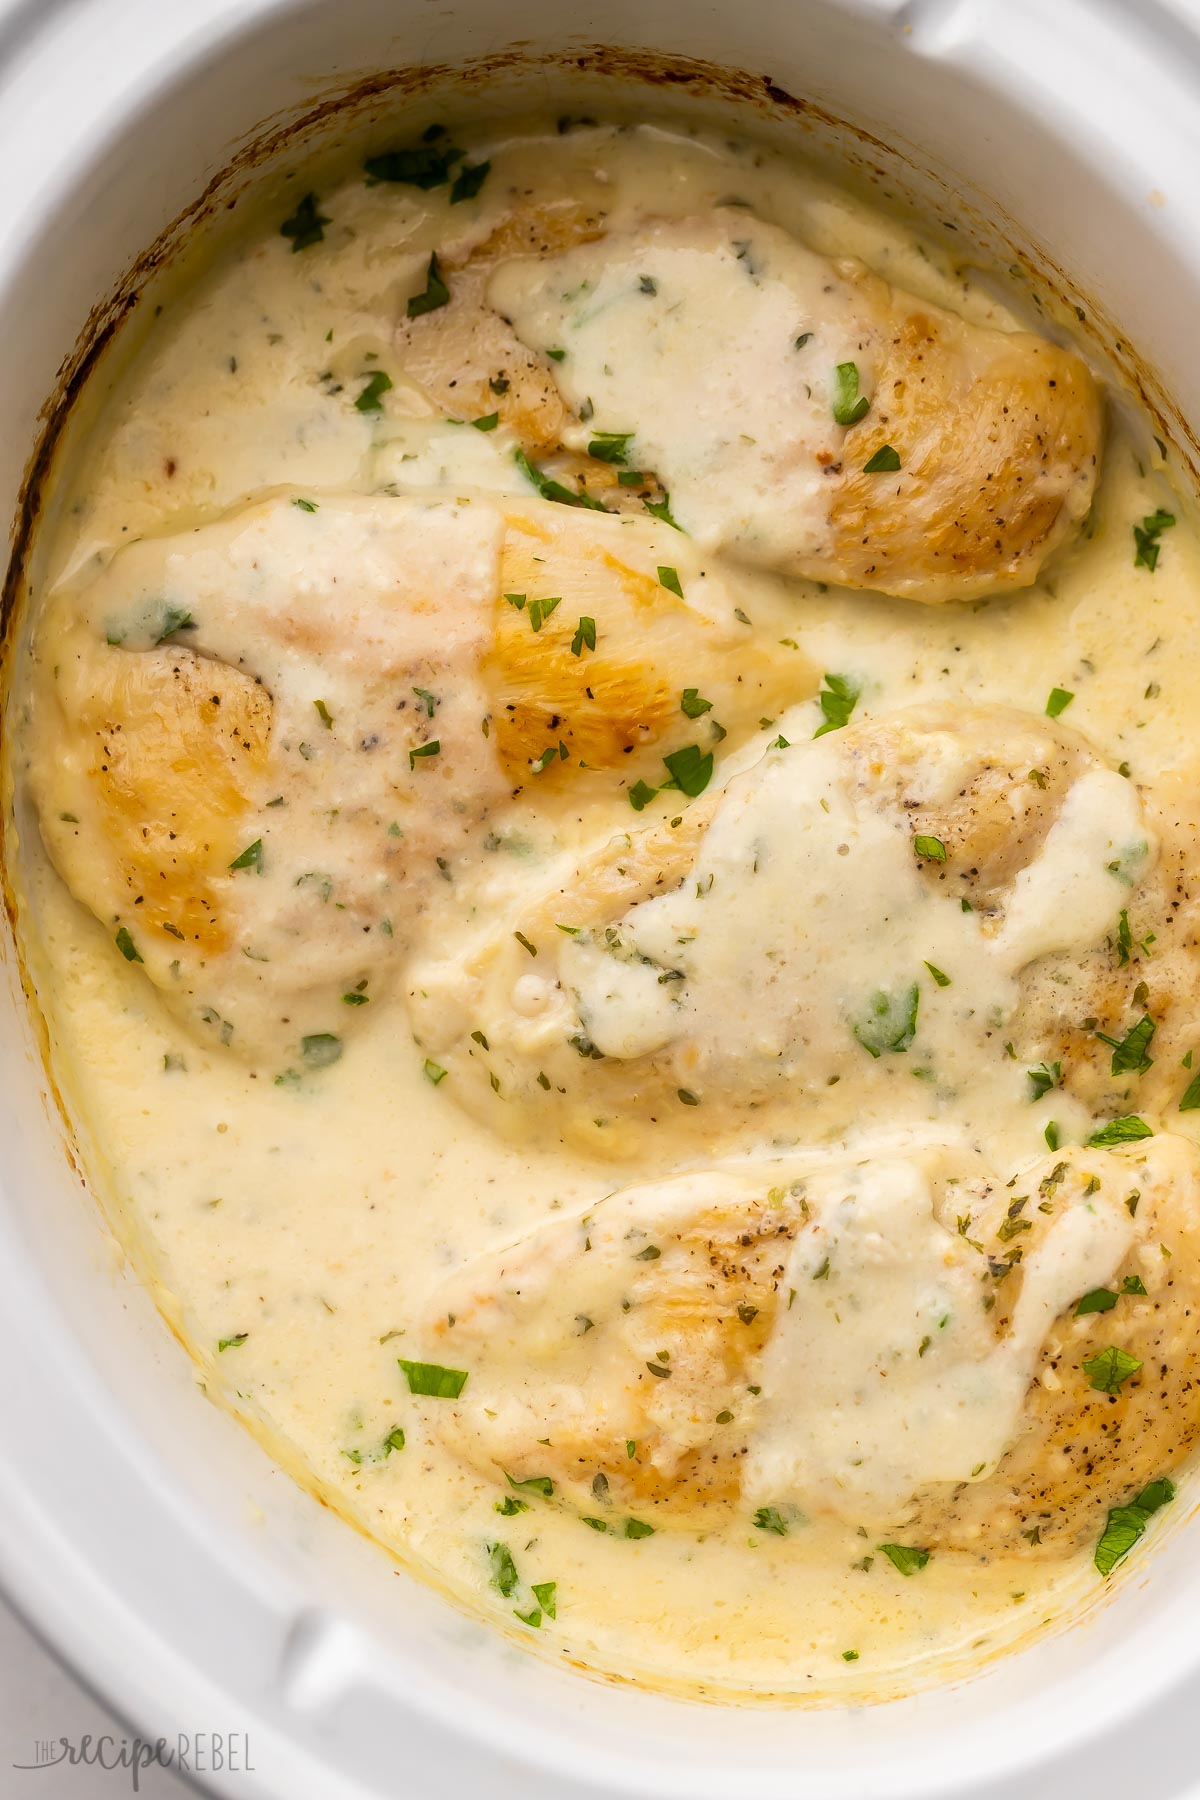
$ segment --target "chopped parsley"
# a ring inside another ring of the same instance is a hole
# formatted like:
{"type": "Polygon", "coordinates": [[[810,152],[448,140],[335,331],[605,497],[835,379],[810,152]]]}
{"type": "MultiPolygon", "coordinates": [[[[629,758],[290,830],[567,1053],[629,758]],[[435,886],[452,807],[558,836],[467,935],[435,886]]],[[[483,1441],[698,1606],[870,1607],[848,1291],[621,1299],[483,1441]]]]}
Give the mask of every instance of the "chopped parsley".
{"type": "Polygon", "coordinates": [[[223,1352],[227,1349],[241,1347],[247,1340],[249,1334],[245,1331],[218,1340],[218,1353],[223,1352]]]}
{"type": "Polygon", "coordinates": [[[415,769],[416,763],[419,759],[426,759],[436,756],[440,753],[440,739],[433,739],[413,747],[409,750],[410,770],[415,769]]]}
{"type": "Polygon", "coordinates": [[[424,1075],[435,1087],[446,1078],[447,1070],[430,1059],[426,1059],[424,1063],[424,1075]]]}
{"type": "Polygon", "coordinates": [[[410,1394],[429,1397],[458,1399],[468,1379],[468,1372],[428,1363],[407,1360],[400,1358],[398,1363],[406,1378],[410,1394]]]}
{"type": "Polygon", "coordinates": [[[1123,1039],[1116,1039],[1102,1032],[1097,1032],[1096,1036],[1112,1048],[1111,1071],[1113,1075],[1130,1072],[1142,1074],[1152,1066],[1153,1060],[1148,1054],[1149,1045],[1156,1029],[1156,1022],[1147,1014],[1130,1029],[1123,1039]]]}
{"type": "Polygon", "coordinates": [[[876,1546],[879,1552],[887,1557],[900,1574],[906,1577],[910,1577],[924,1568],[930,1559],[930,1552],[920,1548],[903,1546],[889,1543],[876,1546]]]}
{"type": "Polygon", "coordinates": [[[870,403],[868,397],[859,393],[859,371],[855,362],[837,364],[835,375],[835,390],[832,408],[834,420],[845,428],[854,425],[867,413],[870,403]]]}
{"type": "Polygon", "coordinates": [[[1154,1136],[1152,1129],[1138,1115],[1126,1115],[1112,1120],[1092,1134],[1087,1141],[1090,1146],[1105,1147],[1142,1140],[1154,1136]]]}
{"type": "Polygon", "coordinates": [[[411,185],[427,191],[448,181],[454,164],[461,162],[465,153],[452,145],[439,146],[435,141],[427,141],[415,147],[395,149],[367,159],[364,169],[371,181],[411,185]]]}
{"type": "Polygon", "coordinates": [[[1148,1292],[1140,1276],[1132,1275],[1124,1278],[1121,1291],[1125,1295],[1145,1296],[1148,1292]]]}
{"type": "Polygon", "coordinates": [[[888,992],[880,990],[872,994],[868,1012],[853,1025],[854,1037],[877,1060],[883,1052],[905,1053],[914,1039],[919,1007],[919,986],[914,983],[908,987],[888,992]]]}
{"type": "Polygon", "coordinates": [[[590,651],[594,651],[596,647],[596,623],[594,617],[584,615],[580,617],[571,642],[571,651],[576,657],[580,656],[585,648],[590,651]]]}
{"type": "Polygon", "coordinates": [[[424,291],[410,296],[407,302],[408,318],[415,318],[441,308],[449,302],[450,292],[442,277],[436,251],[431,253],[427,269],[427,279],[424,291]]]}
{"type": "Polygon", "coordinates": [[[608,511],[605,507],[582,490],[572,490],[556,480],[545,475],[530,459],[522,449],[517,448],[513,454],[518,467],[542,498],[554,502],[600,511],[608,511]]]}
{"type": "Polygon", "coordinates": [[[1026,1071],[1031,1085],[1031,1103],[1035,1102],[1061,1083],[1061,1065],[1060,1061],[1050,1062],[1045,1061],[1026,1071]]]}
{"type": "Polygon", "coordinates": [[[650,1524],[632,1517],[625,1520],[622,1535],[628,1539],[642,1539],[654,1534],[655,1528],[650,1524]]]}
{"type": "Polygon", "coordinates": [[[506,1472],[505,1476],[510,1487],[518,1492],[531,1492],[550,1499],[554,1493],[554,1484],[552,1478],[545,1476],[535,1476],[521,1481],[506,1472]]]}
{"type": "Polygon", "coordinates": [[[756,1528],[782,1537],[787,1535],[789,1528],[788,1523],[776,1507],[766,1506],[756,1510],[753,1516],[753,1523],[756,1528]]]}
{"type": "Polygon", "coordinates": [[[1101,1576],[1107,1578],[1143,1535],[1152,1514],[1175,1498],[1175,1487],[1169,1479],[1159,1478],[1146,1486],[1130,1504],[1110,1509],[1104,1531],[1096,1547],[1094,1565],[1101,1576]]]}
{"type": "Polygon", "coordinates": [[[1117,934],[1118,966],[1124,967],[1130,962],[1133,948],[1133,940],[1128,915],[1128,911],[1123,909],[1120,913],[1117,934]]]}
{"type": "Polygon", "coordinates": [[[561,596],[529,600],[527,612],[531,629],[536,633],[540,632],[545,621],[551,616],[561,603],[561,596]]]}
{"type": "Polygon", "coordinates": [[[252,869],[261,876],[263,872],[263,860],[264,856],[262,839],[258,838],[229,863],[228,868],[233,871],[252,869]]]}
{"type": "Polygon", "coordinates": [[[144,961],[127,929],[121,925],[114,936],[117,947],[124,958],[129,962],[136,962],[140,963],[144,961]]]}
{"type": "Polygon", "coordinates": [[[1071,703],[1075,697],[1073,692],[1055,686],[1051,691],[1046,703],[1045,710],[1046,715],[1055,718],[1061,715],[1071,703]]]}
{"type": "Polygon", "coordinates": [[[657,569],[658,581],[661,586],[681,599],[684,597],[679,575],[674,567],[660,565],[657,569]]]}
{"type": "Polygon", "coordinates": [[[1090,1291],[1082,1296],[1075,1309],[1075,1317],[1108,1312],[1116,1306],[1119,1296],[1115,1291],[1101,1287],[1090,1291]]]}
{"type": "Polygon", "coordinates": [[[628,791],[630,803],[634,810],[640,812],[655,797],[658,790],[649,786],[645,781],[639,779],[628,791]]]}
{"type": "Polygon", "coordinates": [[[681,694],[680,710],[690,719],[698,718],[712,709],[712,702],[700,696],[697,688],[685,688],[681,694]]]}
{"type": "Polygon", "coordinates": [[[450,195],[450,204],[457,204],[472,199],[478,195],[490,171],[491,165],[488,159],[481,163],[473,165],[464,163],[453,183],[450,195]]]}
{"type": "Polygon", "coordinates": [[[499,420],[499,414],[497,410],[489,414],[478,417],[468,422],[476,429],[485,433],[493,431],[497,427],[499,420]]]}
{"type": "Polygon", "coordinates": [[[915,853],[921,859],[945,863],[948,858],[944,842],[935,836],[920,834],[916,834],[913,841],[915,853]]]}
{"type": "Polygon", "coordinates": [[[182,608],[166,604],[155,642],[158,646],[177,632],[194,626],[194,621],[190,612],[182,608]]]}
{"type": "Polygon", "coordinates": [[[343,1046],[340,1038],[331,1033],[317,1033],[304,1036],[301,1041],[302,1058],[308,1066],[314,1068],[328,1067],[339,1060],[343,1052],[343,1046]]]}
{"type": "Polygon", "coordinates": [[[929,961],[925,961],[924,965],[937,986],[944,988],[951,985],[951,978],[929,961]]]}
{"type": "Polygon", "coordinates": [[[1176,522],[1174,515],[1162,509],[1158,509],[1132,528],[1135,541],[1134,567],[1143,567],[1152,572],[1156,569],[1160,548],[1159,539],[1163,531],[1174,526],[1176,522]]]}
{"type": "Polygon", "coordinates": [[[883,444],[863,466],[863,473],[896,472],[902,468],[898,452],[889,444],[883,444]]]}
{"type": "Polygon", "coordinates": [[[317,195],[311,191],[300,200],[294,213],[281,223],[280,234],[291,241],[293,254],[324,240],[324,226],[332,222],[330,218],[319,213],[317,195]]]}
{"type": "Polygon", "coordinates": [[[298,497],[293,499],[293,504],[298,508],[306,512],[311,514],[318,510],[318,503],[305,498],[298,497]]]}
{"type": "Polygon", "coordinates": [[[657,503],[649,500],[644,501],[645,510],[652,516],[679,531],[683,529],[674,518],[670,509],[670,493],[664,493],[663,499],[657,503]]]}
{"type": "Polygon", "coordinates": [[[1124,1382],[1139,1371],[1143,1365],[1141,1361],[1120,1347],[1108,1346],[1092,1357],[1083,1360],[1081,1367],[1091,1386],[1095,1391],[1112,1396],[1118,1395],[1124,1382]]]}
{"type": "Polygon", "coordinates": [[[1191,1080],[1179,1102],[1179,1111],[1188,1111],[1200,1108],[1200,1071],[1191,1080]]]}
{"type": "Polygon", "coordinates": [[[505,1598],[511,1598],[520,1582],[514,1560],[507,1546],[500,1542],[494,1542],[487,1545],[487,1552],[491,1572],[490,1583],[505,1598]]]}
{"type": "Polygon", "coordinates": [[[432,719],[435,711],[440,702],[438,697],[428,690],[418,687],[414,687],[413,692],[423,703],[428,718],[432,719]]]}
{"type": "Polygon", "coordinates": [[[818,737],[828,732],[844,727],[850,720],[860,695],[860,689],[847,677],[827,672],[823,678],[824,685],[817,698],[824,722],[813,735],[818,737]]]}
{"type": "Polygon", "coordinates": [[[356,409],[365,414],[382,411],[381,396],[392,388],[393,383],[385,371],[377,370],[370,377],[354,402],[356,409]]]}
{"type": "Polygon", "coordinates": [[[588,443],[587,452],[592,457],[613,466],[624,467],[627,462],[629,443],[634,433],[598,432],[588,443]]]}
{"type": "Polygon", "coordinates": [[[552,1620],[556,1619],[556,1581],[532,1584],[531,1591],[535,1597],[543,1613],[552,1620]]]}
{"type": "Polygon", "coordinates": [[[711,752],[702,753],[697,745],[689,745],[664,756],[663,761],[675,786],[688,797],[696,797],[706,789],[713,773],[713,756],[711,752]]]}

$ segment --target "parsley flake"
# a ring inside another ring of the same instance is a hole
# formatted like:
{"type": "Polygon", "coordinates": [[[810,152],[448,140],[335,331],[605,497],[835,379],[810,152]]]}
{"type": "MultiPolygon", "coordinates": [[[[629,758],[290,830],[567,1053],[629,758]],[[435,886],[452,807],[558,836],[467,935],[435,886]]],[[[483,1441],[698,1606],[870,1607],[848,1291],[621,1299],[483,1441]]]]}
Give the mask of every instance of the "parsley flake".
{"type": "Polygon", "coordinates": [[[840,426],[847,427],[855,424],[867,413],[870,402],[868,397],[859,393],[859,371],[855,362],[837,364],[835,376],[835,389],[832,407],[833,417],[840,426]]]}
{"type": "Polygon", "coordinates": [[[317,195],[311,191],[301,199],[294,213],[281,223],[280,234],[291,241],[293,254],[310,247],[324,239],[324,227],[332,222],[330,218],[319,213],[317,195]]]}
{"type": "Polygon", "coordinates": [[[581,615],[571,642],[571,651],[576,657],[580,656],[585,648],[590,651],[594,651],[596,647],[596,623],[594,617],[581,615]]]}
{"type": "Polygon", "coordinates": [[[409,318],[415,318],[441,308],[449,302],[450,292],[442,277],[436,251],[431,253],[427,269],[427,279],[424,291],[410,296],[407,302],[407,313],[409,318]]]}
{"type": "Polygon", "coordinates": [[[1110,1121],[1091,1135],[1087,1141],[1090,1146],[1104,1147],[1142,1140],[1154,1136],[1152,1129],[1138,1115],[1126,1115],[1110,1121]]]}
{"type": "Polygon", "coordinates": [[[844,727],[850,720],[860,695],[860,689],[847,677],[827,672],[823,677],[824,685],[817,698],[824,722],[813,735],[818,738],[828,732],[844,727]]]}
{"type": "Polygon", "coordinates": [[[450,196],[450,205],[459,204],[477,196],[490,171],[491,166],[490,161],[486,160],[476,165],[463,164],[452,186],[450,196]]]}
{"type": "Polygon", "coordinates": [[[1132,527],[1135,541],[1134,567],[1143,567],[1152,572],[1156,569],[1161,546],[1159,540],[1162,532],[1174,526],[1176,522],[1174,515],[1160,508],[1132,527]]]}
{"type": "Polygon", "coordinates": [[[905,1053],[915,1037],[920,995],[918,984],[913,985],[890,992],[878,990],[871,997],[868,1012],[853,1025],[854,1036],[873,1058],[878,1059],[883,1052],[905,1053]]]}
{"type": "Polygon", "coordinates": [[[1141,1361],[1120,1347],[1108,1346],[1092,1357],[1083,1360],[1081,1367],[1091,1386],[1095,1391],[1112,1396],[1118,1395],[1124,1382],[1139,1371],[1143,1365],[1141,1361]]]}
{"type": "Polygon", "coordinates": [[[259,837],[229,863],[228,867],[232,871],[252,869],[261,876],[263,872],[263,841],[259,837]]]}
{"type": "Polygon", "coordinates": [[[456,1399],[460,1396],[468,1380],[468,1372],[428,1363],[407,1360],[400,1358],[398,1364],[406,1378],[410,1394],[428,1397],[456,1399]]]}
{"type": "Polygon", "coordinates": [[[365,414],[382,411],[381,396],[392,388],[393,383],[385,371],[377,370],[370,377],[354,402],[356,409],[365,414]]]}

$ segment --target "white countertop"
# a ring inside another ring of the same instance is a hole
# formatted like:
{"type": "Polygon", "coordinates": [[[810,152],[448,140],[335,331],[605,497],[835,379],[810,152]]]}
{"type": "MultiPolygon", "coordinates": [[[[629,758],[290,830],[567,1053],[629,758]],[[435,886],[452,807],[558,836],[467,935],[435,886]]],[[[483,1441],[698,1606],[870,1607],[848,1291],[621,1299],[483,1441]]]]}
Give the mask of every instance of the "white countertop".
{"type": "MultiPolygon", "coordinates": [[[[0,1599],[0,1794],[7,1800],[125,1800],[134,1793],[130,1768],[112,1765],[129,1731],[60,1666],[0,1599]],[[109,1767],[69,1763],[59,1741],[78,1747],[89,1735],[95,1748],[106,1735],[112,1742],[102,1750],[109,1767]]],[[[152,1765],[138,1772],[138,1800],[196,1800],[196,1791],[174,1772],[152,1765]]]]}

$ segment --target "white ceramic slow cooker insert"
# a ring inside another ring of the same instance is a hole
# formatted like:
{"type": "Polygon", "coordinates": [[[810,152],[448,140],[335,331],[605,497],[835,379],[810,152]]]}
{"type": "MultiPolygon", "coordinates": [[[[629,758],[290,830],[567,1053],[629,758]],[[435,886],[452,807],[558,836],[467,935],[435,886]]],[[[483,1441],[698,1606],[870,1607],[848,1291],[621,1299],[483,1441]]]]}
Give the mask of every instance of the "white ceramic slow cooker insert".
{"type": "MultiPolygon", "coordinates": [[[[822,1799],[950,1795],[969,1800],[1198,1795],[1189,1713],[1200,1684],[1200,1523],[1183,1508],[1104,1606],[971,1681],[865,1710],[712,1708],[602,1683],[524,1654],[420,1585],[294,1486],[236,1424],[202,1398],[190,1363],[118,1256],[72,1162],[6,921],[0,956],[0,1298],[6,1369],[0,1385],[0,1580],[29,1621],[147,1737],[246,1732],[255,1772],[211,1776],[215,1790],[270,1800],[356,1800],[401,1793],[413,1800],[822,1799]]],[[[1200,0],[567,0],[74,0],[0,0],[0,165],[6,172],[0,248],[0,506],[18,529],[49,401],[126,271],[251,144],[303,118],[306,152],[337,138],[339,115],[319,104],[381,73],[437,68],[434,89],[448,114],[633,101],[646,115],[702,109],[802,151],[824,153],[974,239],[1001,267],[1021,256],[1083,310],[1117,371],[1138,386],[1193,474],[1200,428],[1200,191],[1200,0]]],[[[403,82],[362,103],[382,113],[403,109],[403,82]]],[[[282,138],[263,168],[297,154],[282,138]]]]}

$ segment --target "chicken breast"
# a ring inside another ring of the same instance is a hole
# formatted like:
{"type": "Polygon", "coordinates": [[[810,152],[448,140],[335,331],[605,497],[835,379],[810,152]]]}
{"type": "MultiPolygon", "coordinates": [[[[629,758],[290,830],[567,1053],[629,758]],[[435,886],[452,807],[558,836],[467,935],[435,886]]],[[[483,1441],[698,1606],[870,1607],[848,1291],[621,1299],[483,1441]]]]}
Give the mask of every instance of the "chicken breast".
{"type": "Polygon", "coordinates": [[[1070,540],[1090,508],[1100,454],[1103,418],[1096,384],[1078,355],[1030,333],[988,330],[889,287],[858,262],[830,262],[746,210],[724,207],[692,220],[648,219],[635,229],[604,233],[601,221],[572,211],[513,218],[448,275],[450,304],[400,327],[405,371],[457,417],[497,411],[535,457],[561,450],[590,460],[554,469],[604,505],[629,504],[644,476],[658,477],[652,499],[701,543],[762,567],[926,602],[967,599],[1028,587],[1053,553],[1070,540]]]}
{"type": "Polygon", "coordinates": [[[1000,1343],[1021,1332],[1040,1263],[1053,1266],[1055,1233],[1088,1210],[1124,1249],[1083,1295],[1052,1312],[1042,1296],[1034,1304],[1045,1325],[1018,1432],[1002,1460],[965,1484],[922,1489],[903,1522],[919,1544],[972,1551],[982,1556],[1036,1553],[1061,1556],[1101,1536],[1108,1508],[1131,1500],[1151,1482],[1178,1469],[1200,1436],[1200,1344],[1194,1323],[1200,1296],[1200,1151],[1183,1137],[1165,1135],[1115,1148],[1074,1148],[1048,1157],[1002,1186],[995,1183],[964,1199],[957,1229],[981,1247],[988,1260],[987,1297],[995,1297],[990,1316],[1000,1343]]]}
{"type": "Polygon", "coordinates": [[[812,690],[812,673],[802,655],[768,658],[737,613],[732,592],[683,545],[678,567],[659,566],[668,527],[579,516],[555,505],[277,496],[192,532],[130,545],[91,581],[60,593],[40,629],[41,686],[31,770],[45,844],[69,886],[200,1035],[291,1073],[337,1059],[345,1032],[385,995],[398,957],[420,935],[425,911],[492,815],[532,783],[540,804],[571,782],[627,784],[656,765],[684,726],[678,682],[688,674],[719,699],[725,730],[744,736],[764,707],[812,690]]]}
{"type": "Polygon", "coordinates": [[[1105,1510],[1178,1466],[1200,1431],[1192,1309],[1197,1298],[1200,1157],[1183,1140],[1162,1138],[1136,1149],[1069,1151],[1001,1186],[958,1147],[934,1146],[854,1161],[817,1151],[689,1174],[615,1194],[577,1217],[558,1219],[452,1277],[437,1297],[425,1332],[431,1355],[463,1377],[455,1403],[433,1407],[434,1426],[460,1456],[513,1486],[582,1508],[598,1525],[621,1531],[629,1517],[701,1527],[719,1502],[775,1529],[827,1512],[879,1534],[901,1532],[914,1547],[996,1554],[1063,1554],[1102,1531],[1105,1510]]]}
{"type": "Polygon", "coordinates": [[[1129,892],[1154,868],[1155,842],[1134,786],[1052,721],[1003,709],[941,708],[891,715],[800,743],[791,735],[812,730],[808,714],[788,715],[756,765],[652,827],[610,840],[530,901],[526,884],[487,925],[444,934],[440,956],[414,967],[409,1000],[419,1040],[454,1077],[450,1090],[501,1128],[528,1130],[533,1118],[599,1149],[626,1155],[674,1129],[715,1146],[755,1115],[758,1129],[793,1132],[800,1095],[810,1127],[845,1133],[863,1111],[906,1120],[936,1114],[940,1095],[972,1103],[982,1118],[1025,1109],[1050,1023],[1027,977],[1046,958],[1068,959],[1105,941],[1129,892]]]}

